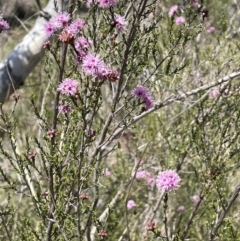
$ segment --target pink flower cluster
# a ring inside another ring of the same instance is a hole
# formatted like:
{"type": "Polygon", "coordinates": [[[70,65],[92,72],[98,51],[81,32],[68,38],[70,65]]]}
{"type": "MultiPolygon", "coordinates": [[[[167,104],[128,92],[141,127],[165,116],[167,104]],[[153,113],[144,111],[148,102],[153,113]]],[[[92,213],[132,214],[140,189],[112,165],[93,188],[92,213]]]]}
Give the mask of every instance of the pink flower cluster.
{"type": "Polygon", "coordinates": [[[116,14],[114,17],[114,25],[118,32],[119,33],[123,33],[125,29],[125,27],[127,24],[126,20],[125,18],[121,16],[116,14]]]}
{"type": "Polygon", "coordinates": [[[199,0],[192,0],[192,4],[191,4],[193,8],[200,8],[201,6],[201,4],[197,1],[199,0]]]}
{"type": "Polygon", "coordinates": [[[4,20],[2,15],[0,13],[0,31],[5,30],[9,28],[9,23],[8,25],[7,21],[4,20]]]}
{"type": "Polygon", "coordinates": [[[137,86],[132,92],[132,95],[135,97],[142,99],[144,101],[146,110],[150,109],[154,104],[153,105],[153,100],[150,94],[149,93],[148,89],[146,87],[139,85],[141,86],[137,86]]]}
{"type": "Polygon", "coordinates": [[[82,36],[81,36],[75,40],[75,47],[77,51],[81,51],[88,50],[91,45],[92,47],[92,41],[87,39],[86,37],[82,36]]]}
{"type": "Polygon", "coordinates": [[[84,58],[83,56],[82,65],[83,69],[85,73],[87,76],[91,76],[95,79],[108,79],[108,80],[113,82],[118,80],[119,78],[118,72],[114,70],[113,70],[104,63],[104,62],[98,55],[94,54],[87,54],[84,58]]]}
{"type": "Polygon", "coordinates": [[[75,58],[77,63],[80,65],[82,64],[83,58],[85,58],[87,54],[87,53],[89,50],[89,48],[93,46],[92,41],[93,40],[90,40],[83,36],[79,36],[81,37],[76,38],[74,44],[75,49],[77,53],[76,57],[75,58]]]}
{"type": "Polygon", "coordinates": [[[70,16],[68,13],[64,12],[62,13],[58,13],[57,15],[44,25],[45,32],[48,37],[52,36],[57,30],[62,30],[61,35],[60,33],[59,39],[64,42],[71,42],[76,36],[78,32],[84,28],[85,24],[84,20],[80,19],[78,19],[74,20],[69,26],[70,16]]]}
{"type": "MultiPolygon", "coordinates": [[[[179,8],[178,5],[175,5],[171,7],[168,14],[170,18],[171,17],[175,17],[173,16],[178,12],[179,8]]],[[[185,23],[185,18],[182,16],[178,16],[177,18],[176,16],[175,23],[178,25],[180,25],[185,23]]]]}
{"type": "MultiPolygon", "coordinates": [[[[81,30],[85,27],[85,22],[81,19],[76,19],[70,23],[70,15],[66,12],[62,12],[64,13],[59,13],[47,23],[43,26],[48,37],[52,36],[56,31],[60,30],[59,39],[61,41],[69,44],[74,47],[75,57],[76,63],[81,66],[84,72],[87,76],[91,76],[95,79],[109,80],[111,82],[116,82],[119,78],[119,73],[115,70],[111,68],[96,54],[92,52],[93,47],[93,43],[91,39],[86,38],[81,30]]],[[[71,80],[66,80],[59,85],[58,89],[62,94],[69,95],[74,95],[76,91],[76,84],[71,80]]],[[[125,29],[126,23],[125,19],[119,15],[114,15],[112,22],[114,23],[113,26],[117,29],[118,33],[122,33],[125,29]]],[[[92,0],[88,1],[89,5],[94,4],[98,4],[102,7],[111,7],[116,4],[116,0],[92,0]]],[[[44,48],[49,49],[50,47],[50,42],[47,42],[44,44],[44,48]]],[[[60,105],[59,110],[61,112],[66,112],[66,108],[61,107],[60,105]]]]}
{"type": "Polygon", "coordinates": [[[183,212],[185,210],[185,206],[181,205],[182,206],[179,206],[177,210],[180,212],[183,212]]]}
{"type": "MultiPolygon", "coordinates": [[[[67,78],[63,80],[59,85],[57,89],[61,94],[65,95],[72,96],[77,94],[77,89],[79,84],[78,83],[76,80],[73,80],[69,78],[67,78]]],[[[60,109],[62,108],[61,106],[60,109]]]]}
{"type": "Polygon", "coordinates": [[[93,43],[91,39],[89,39],[82,35],[76,38],[74,38],[74,46],[76,54],[75,59],[78,65],[82,67],[84,72],[87,76],[91,76],[95,79],[106,79],[112,82],[114,82],[118,80],[119,79],[119,75],[117,71],[112,69],[96,54],[89,53],[91,47],[92,48],[93,47],[93,43]]]}
{"type": "Polygon", "coordinates": [[[148,171],[144,170],[140,170],[142,171],[137,171],[136,175],[136,179],[146,179],[149,186],[150,185],[154,185],[155,183],[155,178],[151,177],[151,175],[148,171]]]}
{"type": "Polygon", "coordinates": [[[207,28],[206,31],[207,33],[211,33],[215,31],[215,27],[213,26],[211,26],[207,28]]]}
{"type": "Polygon", "coordinates": [[[179,184],[181,180],[177,173],[175,171],[171,170],[165,170],[167,171],[160,172],[156,180],[156,184],[159,190],[164,191],[162,192],[167,193],[173,190],[175,190],[181,185],[179,184]]]}
{"type": "Polygon", "coordinates": [[[173,17],[174,15],[178,10],[178,5],[175,5],[171,7],[168,14],[170,16],[168,17],[173,17]]]}
{"type": "Polygon", "coordinates": [[[220,93],[219,89],[215,88],[214,88],[210,91],[209,96],[209,97],[213,99],[217,98],[220,94],[220,93]]]}
{"type": "Polygon", "coordinates": [[[181,25],[185,23],[185,18],[182,16],[180,16],[176,18],[175,21],[175,22],[177,25],[181,25]]]}
{"type": "Polygon", "coordinates": [[[69,113],[72,109],[70,105],[68,104],[60,104],[58,107],[59,112],[63,114],[65,114],[69,113]]]}
{"type": "Polygon", "coordinates": [[[56,136],[56,132],[55,129],[49,129],[47,132],[47,134],[51,139],[55,137],[56,136]]]}
{"type": "Polygon", "coordinates": [[[70,19],[70,15],[68,13],[64,12],[65,13],[58,13],[57,15],[44,25],[45,32],[48,37],[49,37],[57,30],[64,27],[68,22],[70,19]]]}
{"type": "Polygon", "coordinates": [[[105,75],[106,71],[105,72],[106,67],[105,63],[101,60],[99,56],[94,54],[87,54],[83,59],[83,61],[82,66],[84,71],[86,75],[91,75],[96,78],[102,77],[105,75]]]}
{"type": "Polygon", "coordinates": [[[102,229],[101,231],[100,229],[100,232],[98,234],[100,240],[103,240],[107,238],[107,236],[108,236],[106,231],[102,229]]]}
{"type": "Polygon", "coordinates": [[[89,8],[93,5],[99,4],[100,7],[107,8],[112,7],[116,5],[116,0],[88,0],[87,3],[87,7],[89,7],[89,8]]]}
{"type": "Polygon", "coordinates": [[[130,209],[134,208],[135,206],[136,208],[136,204],[134,200],[128,200],[127,204],[127,208],[130,209]]]}

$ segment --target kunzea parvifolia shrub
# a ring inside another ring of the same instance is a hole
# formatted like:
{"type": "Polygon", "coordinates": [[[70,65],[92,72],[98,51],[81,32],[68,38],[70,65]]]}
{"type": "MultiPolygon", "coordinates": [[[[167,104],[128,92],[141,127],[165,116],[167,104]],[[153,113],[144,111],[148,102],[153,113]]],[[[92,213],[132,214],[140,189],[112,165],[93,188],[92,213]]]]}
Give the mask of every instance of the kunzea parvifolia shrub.
{"type": "Polygon", "coordinates": [[[78,16],[76,1],[70,1],[68,11],[60,12],[43,27],[50,40],[45,43],[45,77],[48,83],[41,99],[37,90],[30,97],[24,90],[21,95],[13,94],[14,104],[10,112],[1,110],[1,117],[5,124],[2,130],[5,134],[1,142],[1,185],[0,236],[2,240],[129,240],[162,240],[167,241],[200,240],[239,240],[239,202],[237,198],[240,190],[239,175],[239,115],[239,46],[234,17],[240,12],[231,1],[181,1],[177,2],[148,0],[129,1],[107,0],[90,0],[86,2],[89,11],[83,16],[78,16]],[[25,119],[33,119],[24,127],[19,107],[23,104],[29,106],[25,119]]]}

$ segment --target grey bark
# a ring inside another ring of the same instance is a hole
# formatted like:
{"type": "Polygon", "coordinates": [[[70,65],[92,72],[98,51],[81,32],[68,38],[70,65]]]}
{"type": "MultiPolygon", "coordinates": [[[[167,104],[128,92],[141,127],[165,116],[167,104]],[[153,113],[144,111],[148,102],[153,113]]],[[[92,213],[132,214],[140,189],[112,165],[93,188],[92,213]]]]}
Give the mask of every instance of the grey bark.
{"type": "MultiPolygon", "coordinates": [[[[14,90],[20,87],[24,82],[27,77],[36,65],[40,60],[44,54],[43,43],[47,41],[48,39],[44,31],[44,25],[47,21],[47,19],[40,16],[31,30],[23,39],[0,65],[0,103],[4,103],[8,99],[10,94],[12,94],[14,90]]],[[[59,11],[67,6],[68,0],[63,1],[61,0],[49,0],[48,4],[43,10],[43,12],[52,17],[56,15],[56,10],[54,4],[56,1],[59,11]],[[61,2],[64,2],[64,6],[62,6],[61,2]]]]}

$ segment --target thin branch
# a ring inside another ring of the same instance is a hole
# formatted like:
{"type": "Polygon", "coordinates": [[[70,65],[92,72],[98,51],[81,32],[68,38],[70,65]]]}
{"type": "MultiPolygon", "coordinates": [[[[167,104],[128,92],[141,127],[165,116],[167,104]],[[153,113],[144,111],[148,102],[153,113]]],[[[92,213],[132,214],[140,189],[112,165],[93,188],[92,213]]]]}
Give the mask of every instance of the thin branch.
{"type": "Polygon", "coordinates": [[[193,221],[193,220],[197,213],[204,198],[204,197],[201,193],[199,200],[195,205],[195,207],[191,214],[190,215],[188,220],[186,224],[182,234],[181,236],[181,240],[185,240],[186,237],[190,227],[193,221]]]}
{"type": "Polygon", "coordinates": [[[226,215],[231,207],[238,196],[240,191],[240,184],[238,184],[232,193],[232,194],[228,202],[224,208],[219,212],[219,216],[214,227],[210,232],[209,239],[209,241],[213,241],[215,237],[216,236],[219,229],[223,222],[226,215]]]}
{"type": "MultiPolygon", "coordinates": [[[[102,221],[106,220],[109,215],[110,211],[114,206],[121,196],[124,191],[124,188],[123,188],[119,190],[118,191],[114,197],[108,205],[108,206],[103,212],[100,216],[98,220],[100,221],[98,222],[104,222],[102,221]]],[[[94,226],[91,231],[91,239],[94,240],[94,236],[97,230],[97,228],[98,227],[94,226]]]]}

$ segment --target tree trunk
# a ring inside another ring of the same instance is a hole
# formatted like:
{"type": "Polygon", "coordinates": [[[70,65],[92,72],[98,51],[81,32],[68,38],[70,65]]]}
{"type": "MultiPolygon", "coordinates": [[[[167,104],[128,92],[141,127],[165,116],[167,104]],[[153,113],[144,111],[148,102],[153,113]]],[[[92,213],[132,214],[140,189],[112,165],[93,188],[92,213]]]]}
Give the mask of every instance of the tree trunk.
{"type": "MultiPolygon", "coordinates": [[[[48,39],[44,31],[43,25],[48,21],[43,17],[40,16],[31,30],[23,39],[14,49],[9,55],[0,65],[0,103],[4,103],[8,99],[9,95],[13,93],[14,89],[19,88],[24,82],[27,77],[42,57],[44,53],[43,44],[48,39]]],[[[57,14],[55,9],[54,2],[56,2],[58,7],[58,11],[60,11],[67,6],[68,0],[63,1],[61,0],[49,0],[48,5],[43,9],[44,13],[49,14],[51,18],[57,14]],[[62,6],[62,2],[64,2],[64,6],[62,6]]]]}

